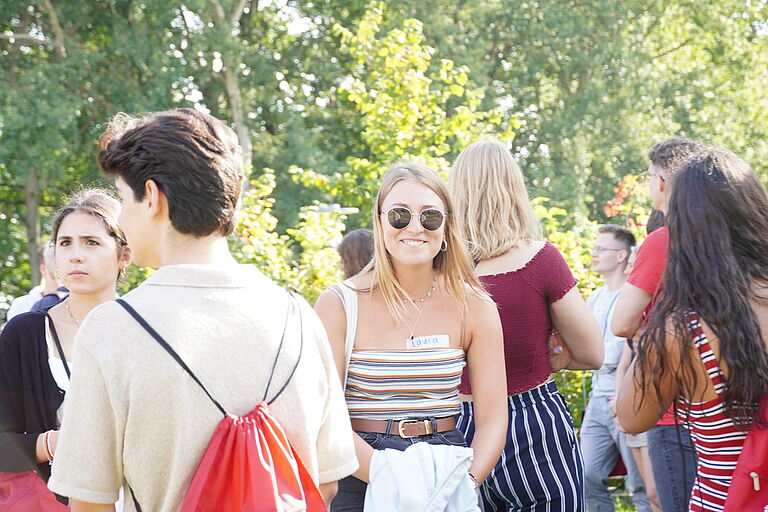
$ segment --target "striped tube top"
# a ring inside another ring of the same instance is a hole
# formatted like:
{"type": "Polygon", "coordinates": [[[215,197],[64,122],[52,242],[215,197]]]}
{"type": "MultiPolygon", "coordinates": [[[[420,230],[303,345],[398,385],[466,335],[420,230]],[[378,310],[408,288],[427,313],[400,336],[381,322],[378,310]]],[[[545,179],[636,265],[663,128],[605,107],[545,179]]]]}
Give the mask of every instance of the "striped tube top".
{"type": "Polygon", "coordinates": [[[452,416],[458,414],[461,406],[458,394],[458,387],[466,361],[463,349],[443,349],[401,350],[388,351],[380,350],[353,351],[350,358],[345,396],[350,418],[371,419],[408,419],[452,416]]]}

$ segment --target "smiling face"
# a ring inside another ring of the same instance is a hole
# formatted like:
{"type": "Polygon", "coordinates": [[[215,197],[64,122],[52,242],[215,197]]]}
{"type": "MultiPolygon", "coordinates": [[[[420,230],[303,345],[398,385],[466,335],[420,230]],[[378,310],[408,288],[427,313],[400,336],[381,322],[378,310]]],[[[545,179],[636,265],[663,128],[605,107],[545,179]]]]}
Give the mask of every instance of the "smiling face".
{"type": "Polygon", "coordinates": [[[92,295],[100,295],[106,293],[114,293],[119,272],[127,263],[128,254],[120,249],[114,237],[110,235],[101,219],[84,211],[74,211],[64,218],[58,230],[55,242],[55,254],[56,268],[62,282],[73,294],[92,295]]]}
{"type": "Polygon", "coordinates": [[[395,184],[387,195],[382,201],[378,220],[381,224],[385,248],[394,266],[432,265],[433,260],[440,250],[444,236],[445,220],[437,230],[430,231],[424,228],[420,220],[420,214],[425,210],[438,210],[442,213],[446,211],[445,205],[436,192],[424,184],[410,179],[402,179],[395,184]],[[410,222],[403,229],[397,229],[390,224],[387,214],[391,209],[400,207],[406,208],[412,212],[410,222]]]}

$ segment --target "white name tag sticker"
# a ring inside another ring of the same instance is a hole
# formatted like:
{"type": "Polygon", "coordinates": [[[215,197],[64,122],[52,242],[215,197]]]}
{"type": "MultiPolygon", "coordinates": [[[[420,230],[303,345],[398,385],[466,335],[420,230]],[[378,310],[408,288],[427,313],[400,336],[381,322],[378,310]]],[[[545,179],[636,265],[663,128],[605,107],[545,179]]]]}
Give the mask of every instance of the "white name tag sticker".
{"type": "Polygon", "coordinates": [[[419,336],[407,339],[406,344],[406,349],[417,349],[440,348],[449,348],[449,336],[444,334],[442,335],[435,335],[419,336]]]}

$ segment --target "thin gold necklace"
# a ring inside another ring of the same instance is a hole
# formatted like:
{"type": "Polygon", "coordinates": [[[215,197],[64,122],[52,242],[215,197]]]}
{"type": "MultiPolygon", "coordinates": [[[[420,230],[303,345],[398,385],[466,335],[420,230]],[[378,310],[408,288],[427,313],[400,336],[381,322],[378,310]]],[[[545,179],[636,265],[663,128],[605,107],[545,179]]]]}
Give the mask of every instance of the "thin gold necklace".
{"type": "Polygon", "coordinates": [[[414,328],[417,326],[426,304],[426,300],[430,297],[435,290],[435,285],[436,277],[433,277],[433,281],[431,286],[427,292],[417,301],[422,304],[420,309],[416,304],[417,300],[408,297],[415,309],[419,312],[417,317],[413,324],[413,329],[411,326],[403,316],[403,322],[405,323],[410,335],[406,341],[414,339],[414,328]]]}
{"type": "Polygon", "coordinates": [[[70,317],[75,323],[78,327],[80,326],[81,322],[81,320],[76,319],[72,312],[71,311],[68,301],[69,301],[69,296],[64,302],[65,307],[70,317]]]}

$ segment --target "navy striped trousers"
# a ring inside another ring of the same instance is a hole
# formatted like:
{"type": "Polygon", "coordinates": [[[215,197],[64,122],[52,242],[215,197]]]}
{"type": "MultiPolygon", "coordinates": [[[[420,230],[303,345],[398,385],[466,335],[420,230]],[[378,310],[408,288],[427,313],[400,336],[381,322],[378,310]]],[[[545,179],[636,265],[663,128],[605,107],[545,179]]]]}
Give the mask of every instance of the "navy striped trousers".
{"type": "MultiPolygon", "coordinates": [[[[499,461],[481,488],[485,511],[584,512],[584,466],[570,413],[554,382],[549,382],[529,391],[508,397],[509,426],[506,444],[499,461]]],[[[457,417],[457,428],[463,432],[468,444],[472,441],[474,434],[473,402],[462,402],[462,412],[457,417]]]]}

